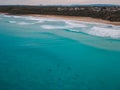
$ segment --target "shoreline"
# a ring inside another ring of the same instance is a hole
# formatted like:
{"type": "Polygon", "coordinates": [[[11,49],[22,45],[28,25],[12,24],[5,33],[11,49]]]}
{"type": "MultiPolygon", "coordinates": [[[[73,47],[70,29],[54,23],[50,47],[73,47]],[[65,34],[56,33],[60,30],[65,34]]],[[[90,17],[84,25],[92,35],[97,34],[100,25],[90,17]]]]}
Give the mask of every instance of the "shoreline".
{"type": "MultiPolygon", "coordinates": [[[[33,14],[24,14],[22,15],[17,15],[15,16],[26,16],[39,17],[50,18],[59,19],[70,20],[81,21],[82,23],[82,21],[87,23],[91,23],[102,24],[107,24],[111,25],[120,26],[120,22],[112,22],[110,21],[97,18],[88,17],[74,16],[69,16],[55,15],[47,15],[33,14]]],[[[2,13],[0,13],[1,14],[10,15],[14,15],[16,14],[2,13]]]]}
{"type": "Polygon", "coordinates": [[[113,25],[120,26],[120,22],[113,22],[106,20],[99,19],[90,17],[86,17],[74,16],[69,16],[55,15],[46,15],[32,14],[26,14],[22,16],[29,16],[38,17],[51,18],[59,19],[70,20],[81,21],[91,23],[89,22],[93,23],[104,24],[108,24],[113,25]]]}

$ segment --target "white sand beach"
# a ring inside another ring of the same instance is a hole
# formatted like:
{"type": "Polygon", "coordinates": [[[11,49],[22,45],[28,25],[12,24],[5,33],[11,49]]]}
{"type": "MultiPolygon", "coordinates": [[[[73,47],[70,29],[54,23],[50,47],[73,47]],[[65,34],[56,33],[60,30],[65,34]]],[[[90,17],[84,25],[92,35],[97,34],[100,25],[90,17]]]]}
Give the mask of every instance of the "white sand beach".
{"type": "Polygon", "coordinates": [[[120,22],[113,22],[106,20],[99,19],[95,18],[87,17],[73,16],[68,16],[54,15],[45,15],[31,14],[27,14],[30,16],[39,17],[52,18],[60,19],[73,20],[82,21],[87,22],[98,23],[109,24],[116,25],[120,26],[120,22]]]}

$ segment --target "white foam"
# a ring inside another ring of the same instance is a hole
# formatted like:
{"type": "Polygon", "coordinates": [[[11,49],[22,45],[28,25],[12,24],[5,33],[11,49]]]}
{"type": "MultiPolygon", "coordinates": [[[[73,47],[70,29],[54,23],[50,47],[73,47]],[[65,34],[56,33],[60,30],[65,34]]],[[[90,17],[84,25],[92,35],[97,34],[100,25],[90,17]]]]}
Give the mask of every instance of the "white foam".
{"type": "Polygon", "coordinates": [[[51,19],[48,18],[44,20],[48,21],[53,22],[63,21],[64,20],[56,19],[51,18],[51,19]]]}
{"type": "Polygon", "coordinates": [[[9,15],[3,15],[3,17],[12,17],[9,15]]]}
{"type": "Polygon", "coordinates": [[[16,23],[16,21],[9,21],[9,23],[16,23]]]}
{"type": "Polygon", "coordinates": [[[18,22],[17,24],[21,25],[25,25],[34,24],[32,23],[22,22],[18,22]]]}
{"type": "MultiPolygon", "coordinates": [[[[65,23],[65,26],[55,25],[44,25],[46,24],[40,25],[41,28],[46,29],[65,29],[72,32],[83,32],[94,36],[105,37],[115,39],[119,39],[120,37],[120,26],[109,25],[105,24],[100,24],[90,23],[80,21],[76,21],[66,20],[68,21],[64,20],[60,19],[61,20],[57,19],[54,19],[41,17],[37,17],[27,16],[29,17],[25,16],[13,16],[15,18],[24,18],[26,20],[35,20],[35,21],[30,23],[29,21],[23,21],[19,22],[13,21],[9,21],[9,23],[15,23],[21,25],[29,25],[33,24],[42,23],[46,21],[55,22],[59,22],[61,21],[65,23]],[[89,23],[90,24],[90,28],[89,25],[89,23]]],[[[11,17],[12,16],[5,15],[3,16],[7,17],[11,17]]]]}
{"type": "Polygon", "coordinates": [[[23,17],[27,20],[38,20],[39,22],[40,18],[28,16],[29,17],[23,17]]]}
{"type": "Polygon", "coordinates": [[[37,21],[32,24],[42,23],[46,20],[44,18],[40,18],[34,17],[28,16],[30,17],[24,17],[25,20],[28,20],[37,21]]]}
{"type": "Polygon", "coordinates": [[[13,24],[26,25],[30,25],[38,23],[43,23],[39,21],[36,22],[32,22],[30,23],[23,21],[19,22],[15,21],[7,21],[12,24],[13,24]]]}
{"type": "Polygon", "coordinates": [[[15,18],[22,18],[22,16],[12,16],[15,18]]]}
{"type": "Polygon", "coordinates": [[[77,23],[70,21],[69,21],[64,22],[72,28],[77,27],[83,28],[88,26],[84,25],[86,24],[77,23]]]}
{"type": "Polygon", "coordinates": [[[72,29],[68,29],[68,31],[75,32],[81,32],[78,30],[72,29]]]}
{"type": "Polygon", "coordinates": [[[47,21],[53,22],[60,21],[64,21],[60,19],[49,18],[39,17],[27,16],[29,17],[24,16],[24,19],[29,20],[34,20],[42,22],[47,21]]]}
{"type": "Polygon", "coordinates": [[[39,20],[39,18],[30,16],[13,16],[13,18],[21,18],[27,20],[39,20]]]}
{"type": "Polygon", "coordinates": [[[63,26],[62,28],[62,26],[58,26],[48,25],[42,25],[40,26],[44,29],[63,29],[67,28],[63,26]]]}
{"type": "Polygon", "coordinates": [[[91,35],[102,37],[109,37],[115,39],[116,39],[120,38],[120,30],[112,28],[108,28],[96,27],[96,26],[90,29],[91,30],[86,30],[85,32],[91,35]]]}

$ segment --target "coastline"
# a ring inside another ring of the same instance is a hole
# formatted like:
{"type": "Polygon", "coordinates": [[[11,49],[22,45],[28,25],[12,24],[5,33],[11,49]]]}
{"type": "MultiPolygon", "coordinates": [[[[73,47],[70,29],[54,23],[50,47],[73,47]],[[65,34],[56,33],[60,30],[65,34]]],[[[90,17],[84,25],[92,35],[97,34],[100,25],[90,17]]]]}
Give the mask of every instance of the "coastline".
{"type": "Polygon", "coordinates": [[[46,15],[32,14],[27,14],[23,16],[27,16],[40,17],[51,18],[58,19],[71,20],[80,21],[87,22],[91,23],[89,22],[93,23],[97,23],[100,24],[98,23],[103,24],[108,24],[113,25],[120,26],[120,22],[113,22],[106,20],[99,19],[90,17],[86,17],[74,16],[69,16],[55,15],[46,15]]]}
{"type": "MultiPolygon", "coordinates": [[[[101,19],[97,18],[88,17],[74,16],[69,16],[55,15],[47,15],[33,14],[26,14],[22,15],[17,15],[20,16],[28,16],[39,17],[50,18],[59,19],[70,20],[81,21],[91,23],[103,24],[107,24],[111,25],[120,26],[120,22],[115,22],[101,19]]],[[[16,14],[2,13],[0,11],[0,14],[10,15],[14,15],[16,14]]]]}

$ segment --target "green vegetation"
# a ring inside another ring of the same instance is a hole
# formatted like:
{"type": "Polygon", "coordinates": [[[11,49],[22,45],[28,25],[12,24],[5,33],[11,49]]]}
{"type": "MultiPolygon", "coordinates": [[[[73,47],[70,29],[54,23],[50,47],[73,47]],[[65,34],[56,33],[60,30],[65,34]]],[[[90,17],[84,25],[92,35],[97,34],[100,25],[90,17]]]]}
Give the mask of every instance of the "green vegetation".
{"type": "Polygon", "coordinates": [[[100,18],[105,20],[114,21],[118,21],[119,23],[120,19],[120,6],[0,6],[0,12],[12,14],[35,14],[50,15],[58,15],[73,16],[80,16],[87,17],[100,18]]]}

